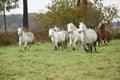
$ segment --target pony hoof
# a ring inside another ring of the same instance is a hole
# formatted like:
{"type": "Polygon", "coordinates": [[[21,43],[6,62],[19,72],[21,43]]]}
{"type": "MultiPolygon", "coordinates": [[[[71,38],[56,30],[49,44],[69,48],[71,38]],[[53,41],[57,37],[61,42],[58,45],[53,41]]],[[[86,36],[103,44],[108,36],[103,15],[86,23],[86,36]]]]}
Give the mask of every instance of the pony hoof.
{"type": "Polygon", "coordinates": [[[72,49],[75,50],[75,48],[72,49]]]}

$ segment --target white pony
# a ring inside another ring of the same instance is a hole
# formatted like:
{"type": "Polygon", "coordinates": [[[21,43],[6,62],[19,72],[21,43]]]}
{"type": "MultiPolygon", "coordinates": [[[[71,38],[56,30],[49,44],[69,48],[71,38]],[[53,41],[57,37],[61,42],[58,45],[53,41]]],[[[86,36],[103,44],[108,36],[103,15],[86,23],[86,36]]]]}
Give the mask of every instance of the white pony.
{"type": "MultiPolygon", "coordinates": [[[[66,49],[67,45],[69,39],[69,35],[67,31],[58,27],[59,26],[54,26],[53,30],[57,32],[61,31],[62,32],[65,34],[65,44],[63,45],[66,49]]],[[[61,45],[61,43],[58,44],[61,45]]]]}
{"type": "Polygon", "coordinates": [[[64,46],[66,49],[69,38],[69,35],[67,31],[64,30],[60,32],[63,32],[65,35],[65,42],[64,46]]]}
{"type": "Polygon", "coordinates": [[[57,32],[53,30],[55,29],[50,28],[49,31],[49,36],[51,37],[51,41],[52,41],[55,47],[54,51],[55,50],[58,50],[59,45],[57,44],[61,43],[63,46],[65,43],[66,37],[64,33],[61,31],[57,32]]]}
{"type": "Polygon", "coordinates": [[[73,48],[73,50],[74,50],[79,47],[79,43],[81,42],[81,35],[76,27],[73,23],[68,23],[67,26],[68,31],[69,35],[69,38],[70,44],[73,48]]]}
{"type": "Polygon", "coordinates": [[[96,52],[96,44],[97,38],[97,34],[94,30],[89,28],[88,30],[86,26],[83,22],[80,22],[79,27],[79,32],[81,32],[81,42],[82,42],[84,46],[84,49],[87,53],[88,51],[92,52],[92,43],[93,45],[93,46],[96,52]],[[87,45],[89,49],[86,49],[86,45],[87,45]]]}
{"type": "Polygon", "coordinates": [[[24,43],[24,49],[27,50],[27,44],[29,43],[30,44],[29,48],[30,47],[32,42],[34,42],[34,37],[33,33],[29,32],[24,32],[22,28],[18,28],[19,41],[19,49],[20,51],[21,49],[20,45],[21,47],[22,43],[24,43]]]}

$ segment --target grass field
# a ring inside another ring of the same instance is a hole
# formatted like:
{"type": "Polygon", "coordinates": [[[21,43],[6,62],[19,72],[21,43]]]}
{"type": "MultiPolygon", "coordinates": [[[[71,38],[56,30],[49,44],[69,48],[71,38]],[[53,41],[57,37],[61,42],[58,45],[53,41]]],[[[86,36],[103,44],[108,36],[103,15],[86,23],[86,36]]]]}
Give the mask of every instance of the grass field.
{"type": "Polygon", "coordinates": [[[58,51],[53,51],[53,45],[50,43],[39,43],[35,44],[32,46],[30,51],[24,51],[20,52],[18,49],[18,45],[16,45],[0,47],[0,80],[120,80],[120,40],[112,40],[109,45],[105,46],[103,44],[101,48],[97,47],[97,52],[90,53],[86,53],[83,49],[83,47],[80,47],[80,49],[76,51],[72,51],[71,47],[67,47],[67,49],[61,49],[58,51]]]}

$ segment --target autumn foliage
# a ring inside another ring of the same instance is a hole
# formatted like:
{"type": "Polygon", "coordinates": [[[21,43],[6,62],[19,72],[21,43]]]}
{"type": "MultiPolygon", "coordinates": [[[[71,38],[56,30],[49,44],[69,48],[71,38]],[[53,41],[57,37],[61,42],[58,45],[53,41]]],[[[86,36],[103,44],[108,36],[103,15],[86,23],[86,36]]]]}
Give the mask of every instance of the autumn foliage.
{"type": "MultiPolygon", "coordinates": [[[[19,35],[18,37],[17,33],[14,32],[10,33],[12,32],[5,34],[7,33],[0,33],[0,45],[5,45],[18,44],[19,35]]],[[[34,31],[36,30],[32,31],[30,31],[34,33],[35,37],[35,43],[38,42],[49,42],[50,40],[50,38],[48,36],[48,32],[46,31],[40,30],[34,31]]]]}

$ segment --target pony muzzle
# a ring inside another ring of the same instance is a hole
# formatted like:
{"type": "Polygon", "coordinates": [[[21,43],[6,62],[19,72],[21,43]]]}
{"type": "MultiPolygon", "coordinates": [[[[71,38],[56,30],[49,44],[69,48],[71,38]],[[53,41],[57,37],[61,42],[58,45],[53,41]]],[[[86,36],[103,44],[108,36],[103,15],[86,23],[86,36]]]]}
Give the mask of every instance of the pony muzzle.
{"type": "Polygon", "coordinates": [[[67,32],[70,34],[70,31],[67,32]]]}
{"type": "Polygon", "coordinates": [[[18,36],[22,36],[22,33],[18,33],[18,36]]]}
{"type": "Polygon", "coordinates": [[[51,37],[51,35],[48,36],[51,37]]]}
{"type": "Polygon", "coordinates": [[[78,32],[81,33],[81,31],[78,32]]]}

